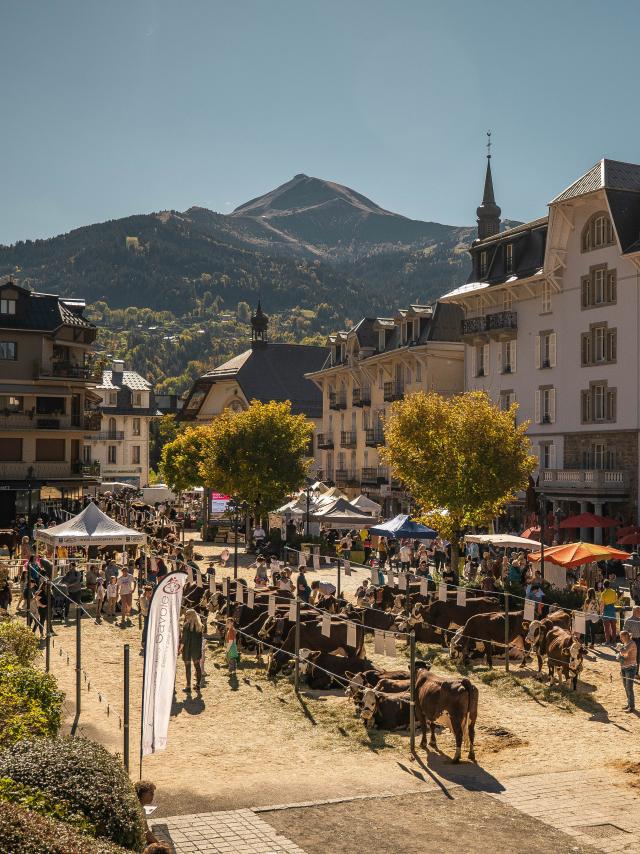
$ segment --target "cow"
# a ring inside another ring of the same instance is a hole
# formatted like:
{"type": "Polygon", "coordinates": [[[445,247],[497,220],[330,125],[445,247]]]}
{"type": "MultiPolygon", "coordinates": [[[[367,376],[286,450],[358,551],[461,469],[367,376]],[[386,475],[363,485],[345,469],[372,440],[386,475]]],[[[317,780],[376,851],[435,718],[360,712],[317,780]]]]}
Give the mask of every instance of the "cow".
{"type": "Polygon", "coordinates": [[[452,626],[457,628],[464,626],[469,617],[477,614],[497,612],[500,606],[497,599],[490,597],[467,598],[464,606],[459,605],[453,600],[442,601],[437,600],[427,607],[417,602],[406,622],[399,621],[399,631],[406,631],[413,627],[416,631],[416,639],[422,642],[436,642],[437,638],[445,646],[448,639],[448,631],[452,626]],[[419,638],[417,628],[420,624],[426,628],[427,632],[421,632],[419,638]]]}
{"type": "MultiPolygon", "coordinates": [[[[288,618],[288,609],[267,618],[257,635],[260,641],[276,646],[280,646],[288,635],[291,628],[295,628],[296,621],[288,618]]],[[[312,611],[301,611],[300,615],[301,623],[315,622],[318,616],[312,611]]]]}
{"type": "MultiPolygon", "coordinates": [[[[317,623],[300,623],[300,648],[306,648],[334,654],[339,649],[345,651],[347,656],[362,658],[364,647],[364,630],[359,626],[355,626],[356,636],[356,642],[355,647],[347,644],[348,624],[333,621],[331,625],[329,638],[321,633],[321,625],[317,623]]],[[[295,624],[290,630],[281,648],[273,654],[268,669],[268,676],[275,676],[282,668],[285,663],[292,658],[296,647],[295,637],[296,629],[295,624]]]]}
{"type": "Polygon", "coordinates": [[[358,609],[349,603],[338,616],[343,616],[351,621],[359,623],[366,628],[388,631],[393,627],[396,617],[392,614],[378,609],[368,608],[358,609]]]}
{"type": "MultiPolygon", "coordinates": [[[[461,658],[464,665],[468,664],[471,652],[480,643],[488,665],[492,669],[492,661],[493,647],[504,647],[505,641],[505,613],[481,613],[470,617],[462,628],[455,633],[450,645],[450,653],[453,660],[461,658]]],[[[519,645],[516,641],[520,638],[524,648],[524,638],[523,611],[509,612],[508,629],[508,641],[511,648],[519,645]]],[[[524,656],[520,666],[524,666],[524,656]]]]}
{"type": "Polygon", "coordinates": [[[551,684],[555,682],[555,671],[558,670],[558,682],[560,685],[563,675],[566,682],[571,681],[573,691],[577,689],[578,676],[583,666],[584,647],[571,633],[561,628],[554,628],[547,632],[545,641],[547,660],[551,684]]]}
{"type": "Polygon", "coordinates": [[[13,558],[14,552],[18,544],[19,540],[17,532],[11,529],[0,530],[0,547],[7,547],[9,558],[13,558]]]}
{"type": "Polygon", "coordinates": [[[405,729],[409,726],[410,710],[410,697],[409,692],[389,694],[380,693],[372,688],[366,688],[363,693],[361,710],[360,714],[367,729],[378,728],[388,730],[405,729]]]}
{"type": "Polygon", "coordinates": [[[415,711],[417,723],[422,726],[422,737],[420,745],[423,749],[427,749],[426,736],[427,722],[430,726],[430,735],[429,746],[436,749],[435,727],[438,722],[453,731],[456,743],[456,750],[452,761],[456,763],[460,762],[463,738],[468,739],[469,747],[468,759],[475,762],[474,743],[479,691],[468,679],[446,679],[428,671],[422,671],[416,679],[415,700],[415,711]]]}
{"type": "Polygon", "coordinates": [[[542,669],[542,663],[543,651],[546,645],[546,636],[548,632],[555,628],[561,628],[567,631],[571,630],[572,621],[570,612],[566,612],[560,609],[551,613],[546,617],[540,620],[535,619],[530,622],[527,634],[525,640],[530,652],[536,655],[538,666],[538,674],[542,669]]]}
{"type": "Polygon", "coordinates": [[[325,690],[335,686],[343,688],[347,680],[346,672],[357,673],[370,669],[374,666],[370,660],[324,653],[307,649],[300,649],[300,675],[304,677],[309,687],[315,690],[325,690]]]}
{"type": "MultiPolygon", "coordinates": [[[[358,673],[346,671],[345,675],[349,681],[349,686],[346,693],[351,697],[357,709],[361,704],[363,695],[366,688],[377,688],[384,679],[386,684],[390,683],[407,682],[410,678],[410,672],[406,669],[389,670],[383,671],[374,668],[358,673]]],[[[429,668],[430,664],[418,659],[415,663],[416,673],[423,668],[429,668]]]]}

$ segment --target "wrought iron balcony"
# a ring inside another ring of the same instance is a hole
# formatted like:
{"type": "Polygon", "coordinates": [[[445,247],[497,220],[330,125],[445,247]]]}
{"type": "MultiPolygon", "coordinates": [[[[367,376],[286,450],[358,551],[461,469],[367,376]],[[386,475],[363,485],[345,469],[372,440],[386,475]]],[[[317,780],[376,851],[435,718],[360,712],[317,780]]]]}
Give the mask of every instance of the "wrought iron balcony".
{"type": "Polygon", "coordinates": [[[335,410],[345,409],[347,404],[346,401],[346,392],[334,393],[329,394],[329,408],[335,410]]]}
{"type": "Polygon", "coordinates": [[[365,430],[365,444],[369,447],[377,447],[385,444],[385,439],[383,430],[379,428],[369,428],[365,430]]]}
{"type": "Polygon", "coordinates": [[[111,431],[100,431],[85,435],[85,440],[110,441],[117,441],[124,440],[125,436],[124,431],[113,430],[111,431]]]}
{"type": "Polygon", "coordinates": [[[317,436],[317,447],[320,449],[333,449],[334,445],[333,434],[319,433],[317,436]]]}
{"type": "Polygon", "coordinates": [[[347,469],[337,469],[335,472],[335,480],[336,486],[345,486],[357,484],[358,482],[355,471],[347,469]]]}
{"type": "Polygon", "coordinates": [[[393,381],[389,382],[385,382],[383,388],[383,398],[385,402],[390,402],[402,399],[404,395],[404,385],[400,382],[393,381]]]}
{"type": "Polygon", "coordinates": [[[53,361],[47,365],[40,364],[36,375],[41,378],[52,378],[52,377],[84,381],[99,381],[101,378],[100,373],[95,365],[87,364],[76,364],[65,361],[53,361]]]}
{"type": "Polygon", "coordinates": [[[493,332],[502,332],[512,330],[517,330],[517,312],[513,311],[504,311],[472,318],[467,318],[463,320],[462,335],[470,335],[487,334],[493,332]]]}
{"type": "Polygon", "coordinates": [[[388,483],[388,469],[379,466],[377,467],[365,467],[361,469],[360,483],[364,486],[376,486],[382,483],[388,483]]]}
{"type": "Polygon", "coordinates": [[[341,447],[346,448],[350,448],[352,449],[357,447],[357,433],[353,431],[341,431],[340,442],[341,447]]]}
{"type": "Polygon", "coordinates": [[[357,407],[370,406],[371,402],[371,396],[370,387],[362,387],[352,389],[352,406],[357,407]]]}

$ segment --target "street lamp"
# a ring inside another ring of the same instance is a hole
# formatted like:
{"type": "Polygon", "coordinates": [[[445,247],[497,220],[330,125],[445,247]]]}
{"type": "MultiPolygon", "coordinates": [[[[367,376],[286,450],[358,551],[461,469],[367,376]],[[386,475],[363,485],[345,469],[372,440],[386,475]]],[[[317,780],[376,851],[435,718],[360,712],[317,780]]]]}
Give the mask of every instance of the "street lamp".
{"type": "Polygon", "coordinates": [[[309,538],[310,516],[310,508],[311,496],[316,494],[316,489],[313,487],[314,481],[306,477],[304,491],[306,495],[306,510],[305,533],[306,537],[309,538]]]}
{"type": "Polygon", "coordinates": [[[538,515],[540,531],[540,539],[541,543],[540,554],[541,555],[540,564],[541,575],[544,579],[544,560],[545,538],[546,508],[546,498],[543,492],[541,491],[537,494],[538,506],[538,515]]]}
{"type": "Polygon", "coordinates": [[[248,505],[246,501],[241,501],[237,498],[231,498],[227,504],[227,511],[232,516],[234,527],[234,580],[237,580],[238,566],[238,530],[240,515],[245,515],[248,508],[248,505]]]}

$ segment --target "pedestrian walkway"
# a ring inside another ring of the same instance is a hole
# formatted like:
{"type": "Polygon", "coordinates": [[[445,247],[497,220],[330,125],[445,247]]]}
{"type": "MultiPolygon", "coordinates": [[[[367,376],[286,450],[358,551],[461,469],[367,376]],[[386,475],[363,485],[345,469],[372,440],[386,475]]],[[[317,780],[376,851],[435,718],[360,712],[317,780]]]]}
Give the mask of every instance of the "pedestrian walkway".
{"type": "Polygon", "coordinates": [[[157,837],[171,841],[175,847],[176,854],[306,854],[303,850],[275,830],[250,809],[177,816],[150,823],[151,827],[157,837]]]}

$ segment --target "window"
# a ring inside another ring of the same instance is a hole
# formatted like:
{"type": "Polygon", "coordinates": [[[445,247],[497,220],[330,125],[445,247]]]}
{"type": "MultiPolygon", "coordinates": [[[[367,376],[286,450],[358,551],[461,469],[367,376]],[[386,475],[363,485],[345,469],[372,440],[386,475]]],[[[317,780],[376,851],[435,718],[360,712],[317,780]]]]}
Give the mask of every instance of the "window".
{"type": "Polygon", "coordinates": [[[62,397],[36,397],[36,413],[40,415],[61,415],[65,414],[66,406],[66,400],[62,397]]]}
{"type": "Polygon", "coordinates": [[[554,423],[556,419],[556,390],[552,387],[542,387],[536,391],[535,408],[535,419],[536,423],[554,423]]]}
{"type": "Polygon", "coordinates": [[[135,465],[139,465],[141,460],[140,445],[134,445],[131,449],[132,453],[132,457],[131,462],[135,465]]]}
{"type": "Polygon", "coordinates": [[[116,464],[117,460],[117,446],[111,444],[108,448],[108,453],[107,460],[109,464],[116,464]]]}
{"type": "Polygon", "coordinates": [[[591,382],[589,389],[581,391],[581,419],[583,423],[616,422],[617,390],[609,388],[606,382],[591,382]]]}
{"type": "Polygon", "coordinates": [[[111,406],[116,406],[117,404],[117,391],[110,391],[108,394],[108,405],[111,406]]]}
{"type": "Polygon", "coordinates": [[[513,293],[509,290],[503,291],[503,311],[511,311],[513,304],[513,293]]]}
{"type": "Polygon", "coordinates": [[[9,298],[2,298],[0,301],[0,314],[15,315],[16,311],[16,300],[9,298]]]}
{"type": "Polygon", "coordinates": [[[499,356],[501,360],[501,372],[504,374],[516,372],[516,340],[511,340],[502,343],[501,348],[499,352],[499,356]]]}
{"type": "Polygon", "coordinates": [[[0,412],[7,413],[19,413],[23,412],[23,406],[24,398],[7,395],[0,395],[0,412]]]}
{"type": "Polygon", "coordinates": [[[36,461],[65,461],[65,439],[36,439],[36,461]]]}
{"type": "Polygon", "coordinates": [[[142,392],[138,391],[134,391],[133,394],[133,406],[137,407],[141,407],[143,405],[142,400],[142,392]]]}
{"type": "Polygon", "coordinates": [[[487,274],[488,266],[488,253],[485,251],[481,251],[479,258],[479,274],[481,278],[487,274]]]}
{"type": "Polygon", "coordinates": [[[556,366],[556,333],[551,331],[544,331],[539,333],[536,339],[536,345],[535,362],[536,368],[541,369],[552,368],[556,366]]]}
{"type": "Polygon", "coordinates": [[[613,304],[617,301],[617,276],[615,270],[608,270],[606,266],[592,268],[588,276],[583,277],[581,283],[581,305],[583,309],[613,304]]]}
{"type": "Polygon", "coordinates": [[[0,360],[17,360],[17,343],[15,342],[0,341],[0,360]]]}
{"type": "Polygon", "coordinates": [[[582,468],[589,470],[612,470],[618,467],[617,455],[615,449],[611,449],[607,448],[606,444],[598,442],[599,443],[593,443],[589,449],[582,452],[582,468]]]}
{"type": "Polygon", "coordinates": [[[116,431],[116,420],[114,417],[110,417],[108,421],[108,433],[111,437],[115,437],[116,431]]]}
{"type": "Polygon", "coordinates": [[[539,444],[539,458],[540,468],[545,469],[550,469],[555,468],[555,447],[553,442],[544,442],[539,444]]]}
{"type": "Polygon", "coordinates": [[[544,314],[552,312],[551,293],[551,284],[547,281],[542,282],[541,299],[541,313],[544,314]]]}
{"type": "Polygon", "coordinates": [[[583,229],[582,236],[582,251],[585,252],[589,251],[613,244],[614,240],[613,230],[611,221],[608,215],[604,212],[599,212],[590,218],[583,229]]]}
{"type": "Polygon", "coordinates": [[[132,418],[132,432],[134,436],[141,436],[141,418],[132,418]]]}
{"type": "Polygon", "coordinates": [[[22,461],[22,444],[23,440],[20,438],[8,438],[0,437],[0,460],[3,461],[18,462],[22,461]]]}
{"type": "Polygon", "coordinates": [[[582,366],[588,366],[599,363],[614,363],[617,358],[617,329],[608,329],[606,323],[591,326],[590,331],[581,335],[581,362],[582,366]]]}
{"type": "Polygon", "coordinates": [[[83,445],[83,462],[86,464],[90,464],[92,461],[92,449],[90,445],[83,445]]]}
{"type": "Polygon", "coordinates": [[[505,245],[505,273],[513,273],[513,244],[510,243],[505,245]]]}
{"type": "Polygon", "coordinates": [[[489,344],[482,344],[474,347],[472,351],[472,374],[477,377],[483,377],[488,375],[489,365],[489,344]]]}
{"type": "Polygon", "coordinates": [[[499,401],[499,408],[503,411],[508,411],[513,403],[515,402],[515,393],[511,390],[504,390],[500,392],[499,401]]]}

